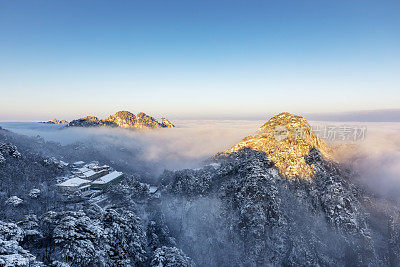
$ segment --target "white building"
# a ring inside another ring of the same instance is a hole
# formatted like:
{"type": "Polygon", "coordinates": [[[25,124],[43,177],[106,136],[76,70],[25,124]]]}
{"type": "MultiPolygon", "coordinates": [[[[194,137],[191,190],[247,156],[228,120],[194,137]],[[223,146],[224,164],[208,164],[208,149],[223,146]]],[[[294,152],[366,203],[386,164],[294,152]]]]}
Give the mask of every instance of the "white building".
{"type": "Polygon", "coordinates": [[[77,190],[88,193],[92,191],[89,189],[95,189],[100,190],[105,188],[110,184],[119,180],[125,175],[121,172],[114,171],[110,173],[110,167],[107,165],[100,166],[98,162],[93,162],[86,164],[82,161],[77,161],[71,165],[75,168],[70,172],[73,174],[72,177],[59,177],[57,187],[65,189],[77,190]]]}
{"type": "MultiPolygon", "coordinates": [[[[74,190],[78,190],[84,189],[89,187],[84,187],[92,182],[89,180],[83,179],[76,177],[67,180],[57,185],[60,188],[74,190]]],[[[83,191],[85,190],[81,190],[83,191]]]]}
{"type": "Polygon", "coordinates": [[[98,171],[93,170],[87,167],[83,167],[81,168],[75,169],[75,170],[71,172],[78,177],[82,178],[83,179],[92,180],[92,181],[98,178],[107,174],[108,174],[108,170],[106,169],[101,169],[98,171]]]}
{"type": "Polygon", "coordinates": [[[124,174],[121,172],[114,171],[110,173],[104,176],[103,176],[92,182],[92,188],[95,189],[103,189],[108,186],[108,185],[117,181],[118,181],[123,178],[124,174]]]}
{"type": "Polygon", "coordinates": [[[86,163],[82,161],[78,161],[76,162],[75,162],[72,164],[74,168],[75,167],[81,167],[86,163]]]}

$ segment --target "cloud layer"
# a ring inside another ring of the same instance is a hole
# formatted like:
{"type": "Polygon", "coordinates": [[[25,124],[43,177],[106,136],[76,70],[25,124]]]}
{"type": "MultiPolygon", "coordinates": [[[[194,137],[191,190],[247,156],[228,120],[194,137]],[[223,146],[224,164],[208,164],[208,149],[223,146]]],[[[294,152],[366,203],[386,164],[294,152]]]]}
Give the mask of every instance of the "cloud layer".
{"type": "MultiPolygon", "coordinates": [[[[70,128],[61,130],[58,126],[33,123],[1,123],[0,126],[18,133],[34,136],[39,135],[50,141],[55,141],[67,145],[78,141],[83,142],[92,142],[102,147],[106,153],[106,147],[114,146],[128,151],[127,155],[135,154],[135,157],[123,159],[129,164],[135,164],[138,159],[151,165],[157,166],[158,172],[165,168],[172,169],[192,168],[200,166],[203,161],[216,153],[232,146],[248,135],[255,132],[263,123],[263,121],[217,120],[182,120],[175,123],[181,127],[173,129],[164,129],[140,132],[123,129],[91,128],[70,128]]],[[[353,168],[360,174],[360,181],[368,185],[370,189],[379,194],[388,196],[394,199],[400,199],[397,192],[400,188],[400,123],[358,123],[360,125],[367,127],[365,139],[352,143],[340,143],[336,152],[336,160],[353,168]]],[[[332,125],[332,122],[312,122],[311,125],[332,125]]],[[[345,123],[335,123],[340,126],[345,123]]],[[[338,145],[337,141],[334,145],[338,145]]]]}

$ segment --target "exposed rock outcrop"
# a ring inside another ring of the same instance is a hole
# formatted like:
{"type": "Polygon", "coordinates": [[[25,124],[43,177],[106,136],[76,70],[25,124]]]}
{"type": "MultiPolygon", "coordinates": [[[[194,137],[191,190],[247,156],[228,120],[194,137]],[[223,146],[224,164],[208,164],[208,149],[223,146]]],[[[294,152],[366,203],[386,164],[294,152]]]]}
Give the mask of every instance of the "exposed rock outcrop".
{"type": "Polygon", "coordinates": [[[218,154],[209,160],[209,164],[202,168],[164,172],[160,180],[163,197],[167,198],[171,195],[181,197],[185,195],[189,202],[199,198],[216,197],[222,202],[223,210],[219,218],[223,219],[228,232],[234,232],[234,236],[238,238],[236,251],[243,251],[238,265],[253,266],[330,266],[341,265],[364,266],[380,265],[386,260],[375,253],[381,244],[374,241],[373,236],[379,232],[374,225],[369,223],[365,203],[367,196],[360,186],[350,182],[354,174],[330,159],[330,148],[313,134],[308,123],[304,118],[287,113],[281,113],[265,123],[257,134],[245,138],[230,150],[218,154]],[[303,129],[306,136],[297,136],[298,129],[303,129]],[[291,179],[300,177],[313,179],[291,179]]]}
{"type": "Polygon", "coordinates": [[[65,120],[59,120],[55,118],[55,119],[48,121],[41,122],[39,123],[50,124],[65,124],[69,123],[65,120]]]}
{"type": "Polygon", "coordinates": [[[160,123],[154,118],[142,112],[141,112],[136,115],[131,112],[127,111],[119,111],[114,114],[103,120],[93,116],[89,116],[79,119],[71,121],[68,126],[71,127],[84,127],[105,126],[126,128],[141,129],[169,128],[175,127],[171,122],[165,119],[160,123]]]}
{"type": "Polygon", "coordinates": [[[86,116],[86,117],[79,119],[74,120],[69,123],[68,126],[71,127],[89,127],[98,126],[102,125],[101,120],[94,116],[86,116]]]}
{"type": "Polygon", "coordinates": [[[111,122],[114,123],[120,127],[127,128],[135,128],[139,129],[154,128],[161,128],[162,126],[157,120],[150,116],[142,112],[136,115],[128,111],[120,111],[115,114],[108,117],[105,121],[111,122]]]}
{"type": "Polygon", "coordinates": [[[309,153],[311,149],[315,148],[321,153],[323,158],[330,158],[330,150],[323,140],[317,137],[313,132],[310,125],[305,118],[285,112],[277,115],[273,117],[260,128],[256,134],[245,137],[243,140],[224,153],[236,152],[246,147],[255,150],[265,152],[268,157],[285,177],[290,178],[311,178],[315,173],[313,166],[306,163],[305,158],[309,153]]]}

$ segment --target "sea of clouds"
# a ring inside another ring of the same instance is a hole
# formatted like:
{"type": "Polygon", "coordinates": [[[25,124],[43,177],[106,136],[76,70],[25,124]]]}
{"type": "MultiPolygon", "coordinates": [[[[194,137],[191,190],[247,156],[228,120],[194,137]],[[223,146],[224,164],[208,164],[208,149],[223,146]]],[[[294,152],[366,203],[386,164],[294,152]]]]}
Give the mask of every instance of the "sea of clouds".
{"type": "MultiPolygon", "coordinates": [[[[255,132],[265,122],[261,121],[233,120],[182,120],[173,122],[179,127],[172,129],[163,129],[143,131],[134,131],[126,129],[112,128],[63,128],[63,126],[34,123],[0,123],[0,126],[17,133],[32,136],[41,135],[46,141],[54,141],[65,145],[77,142],[89,142],[94,141],[98,144],[115,145],[131,151],[139,151],[141,161],[162,165],[166,169],[194,168],[202,165],[203,161],[219,152],[229,148],[238,142],[244,137],[255,132]]],[[[336,150],[336,160],[351,167],[359,173],[359,179],[375,192],[400,201],[398,194],[400,187],[400,122],[390,122],[326,122],[316,121],[311,123],[315,130],[327,128],[341,130],[345,125],[352,129],[365,129],[363,138],[343,140],[339,138],[325,141],[340,148],[336,150]]],[[[136,163],[132,159],[132,164],[136,163]]]]}

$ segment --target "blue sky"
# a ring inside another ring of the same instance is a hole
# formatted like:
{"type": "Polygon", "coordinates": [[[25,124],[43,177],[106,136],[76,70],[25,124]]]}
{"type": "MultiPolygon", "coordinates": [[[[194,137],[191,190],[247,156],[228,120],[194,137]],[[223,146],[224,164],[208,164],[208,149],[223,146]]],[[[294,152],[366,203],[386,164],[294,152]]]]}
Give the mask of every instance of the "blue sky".
{"type": "Polygon", "coordinates": [[[173,118],[261,118],[266,114],[288,111],[298,113],[311,113],[400,108],[400,1],[302,1],[172,1],[35,1],[1,0],[0,5],[0,120],[40,120],[54,117],[70,119],[90,114],[103,117],[122,109],[136,112],[143,111],[155,116],[167,116],[173,118]]]}

